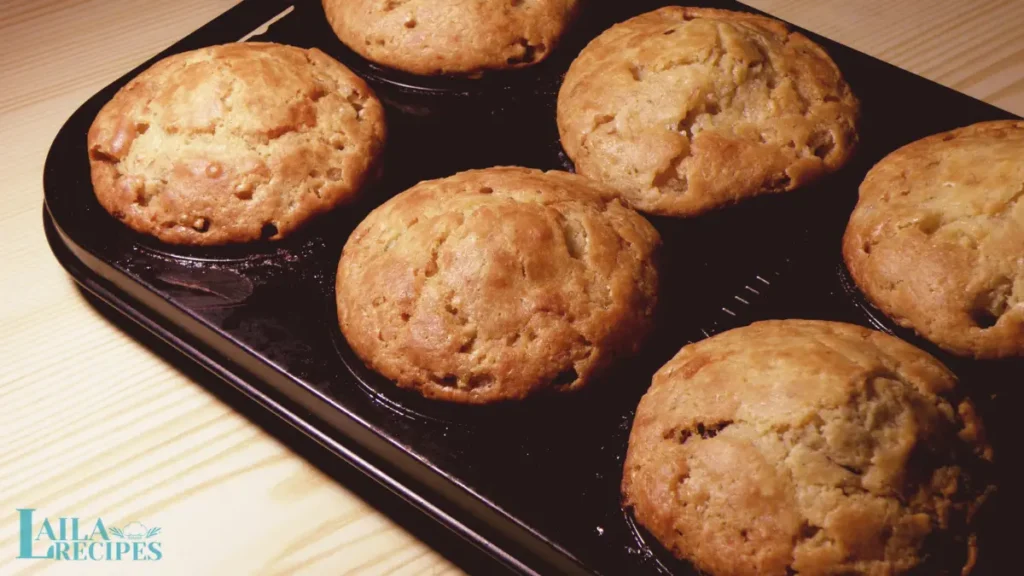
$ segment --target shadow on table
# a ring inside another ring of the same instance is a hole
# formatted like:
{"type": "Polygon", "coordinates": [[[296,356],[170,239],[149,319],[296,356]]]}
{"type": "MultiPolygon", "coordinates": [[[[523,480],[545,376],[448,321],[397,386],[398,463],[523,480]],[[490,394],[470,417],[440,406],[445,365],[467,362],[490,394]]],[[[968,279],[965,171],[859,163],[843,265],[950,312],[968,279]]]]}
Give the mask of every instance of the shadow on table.
{"type": "Polygon", "coordinates": [[[507,568],[448,529],[438,529],[440,525],[411,505],[352,466],[337,457],[292,426],[282,426],[280,419],[259,407],[235,388],[196,364],[186,356],[144,328],[133,322],[87,291],[76,285],[79,292],[90,305],[107,320],[152,351],[192,380],[199,383],[219,400],[226,404],[357,496],[464,571],[470,574],[513,574],[507,568]]]}

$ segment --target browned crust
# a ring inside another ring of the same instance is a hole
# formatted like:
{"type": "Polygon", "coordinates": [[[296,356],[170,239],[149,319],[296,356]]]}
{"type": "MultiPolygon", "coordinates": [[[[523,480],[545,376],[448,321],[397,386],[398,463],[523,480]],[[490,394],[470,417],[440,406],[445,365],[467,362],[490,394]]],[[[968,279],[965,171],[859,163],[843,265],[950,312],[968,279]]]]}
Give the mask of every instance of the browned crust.
{"type": "Polygon", "coordinates": [[[483,403],[524,398],[542,391],[573,391],[586,385],[618,357],[635,352],[648,332],[657,295],[657,272],[652,258],[661,239],[646,220],[582,177],[560,172],[544,172],[521,168],[496,168],[465,172],[443,179],[420,183],[375,209],[350,236],[339,264],[336,288],[340,329],[365,364],[403,387],[414,389],[429,397],[464,403],[483,403]]]}
{"type": "Polygon", "coordinates": [[[624,468],[622,492],[637,521],[673,552],[711,574],[770,576],[792,574],[901,574],[916,568],[927,574],[956,574],[973,563],[975,543],[972,516],[991,489],[975,471],[992,454],[971,404],[959,395],[954,375],[932,356],[891,336],[852,325],[817,321],[788,320],[757,323],[687,346],[656,373],[636,412],[624,468]]]}
{"type": "Polygon", "coordinates": [[[998,121],[973,125],[918,140],[890,154],[869,172],[860,188],[860,200],[852,214],[843,240],[843,254],[852,277],[867,298],[901,326],[910,328],[952,353],[980,358],[1021,357],[1024,353],[1024,202],[1024,121],[998,121]]]}
{"type": "Polygon", "coordinates": [[[237,43],[200,49],[167,57],[133,79],[103,107],[89,130],[88,141],[93,187],[99,201],[107,211],[135,230],[174,244],[211,245],[286,237],[315,215],[352,200],[375,169],[385,139],[384,110],[367,84],[346,68],[318,50],[263,43],[237,43]]]}
{"type": "Polygon", "coordinates": [[[322,0],[326,15],[339,39],[368,60],[396,69],[422,75],[456,74],[473,75],[489,70],[513,69],[532,65],[545,60],[557,44],[574,17],[579,4],[578,0],[534,0],[515,2],[495,2],[470,0],[322,0]]]}
{"type": "Polygon", "coordinates": [[[858,102],[833,61],[820,46],[776,20],[747,13],[702,8],[666,7],[613,26],[589,44],[571,65],[558,96],[558,123],[562,143],[578,172],[612,186],[636,209],[662,215],[691,216],[761,194],[797,189],[846,164],[857,143],[858,102]]]}

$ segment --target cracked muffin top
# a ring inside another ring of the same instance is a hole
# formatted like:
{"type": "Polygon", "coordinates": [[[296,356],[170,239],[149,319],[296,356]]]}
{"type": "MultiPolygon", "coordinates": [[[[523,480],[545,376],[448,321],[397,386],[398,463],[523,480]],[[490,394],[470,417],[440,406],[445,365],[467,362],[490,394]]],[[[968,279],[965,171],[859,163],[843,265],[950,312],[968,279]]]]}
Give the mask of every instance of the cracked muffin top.
{"type": "Polygon", "coordinates": [[[490,0],[322,0],[326,15],[338,38],[353,50],[369,60],[388,67],[420,75],[458,74],[475,76],[485,71],[525,67],[543,61],[557,44],[576,13],[578,0],[508,0],[501,2],[490,0]]]}
{"type": "Polygon", "coordinates": [[[348,342],[366,364],[403,387],[418,390],[425,396],[463,403],[483,403],[524,398],[540,391],[573,391],[586,385],[617,357],[637,350],[650,327],[658,283],[653,257],[661,238],[649,222],[585,178],[566,173],[505,167],[464,172],[447,178],[420,183],[378,207],[354,231],[345,245],[338,269],[336,289],[340,326],[348,342]]]}
{"type": "Polygon", "coordinates": [[[670,550],[710,574],[781,576],[789,574],[904,574],[957,574],[969,572],[976,559],[973,514],[991,489],[984,480],[991,453],[972,405],[957,394],[955,377],[932,356],[892,336],[853,325],[818,321],[787,320],[756,323],[686,346],[656,374],[635,415],[624,470],[622,492],[637,521],[670,550]]]}
{"type": "Polygon", "coordinates": [[[88,145],[95,195],[106,210],[135,230],[174,244],[214,245],[285,237],[313,216],[353,199],[366,183],[381,152],[385,136],[383,108],[367,85],[349,70],[320,51],[266,43],[240,43],[209,47],[168,57],[135,77],[102,108],[88,133],[88,145]]]}
{"type": "Polygon", "coordinates": [[[701,8],[666,7],[617,24],[592,41],[572,64],[559,93],[557,112],[562,144],[579,173],[610,185],[637,210],[669,216],[692,216],[757,195],[796,189],[845,164],[857,141],[856,124],[859,104],[834,63],[822,48],[777,20],[747,13],[701,8]]]}
{"type": "Polygon", "coordinates": [[[968,126],[911,143],[887,156],[869,172],[860,188],[860,198],[850,220],[843,242],[844,257],[852,277],[870,301],[894,320],[955,354],[985,358],[1024,357],[1024,201],[1024,121],[997,121],[968,126]]]}

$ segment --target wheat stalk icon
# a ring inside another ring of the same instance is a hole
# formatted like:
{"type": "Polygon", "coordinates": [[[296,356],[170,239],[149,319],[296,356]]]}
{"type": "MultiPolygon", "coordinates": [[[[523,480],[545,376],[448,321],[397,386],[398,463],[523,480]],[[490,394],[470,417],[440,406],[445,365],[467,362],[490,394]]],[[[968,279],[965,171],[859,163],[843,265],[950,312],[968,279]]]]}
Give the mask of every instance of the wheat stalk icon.
{"type": "Polygon", "coordinates": [[[121,539],[136,540],[142,540],[151,538],[157,535],[162,531],[160,527],[147,528],[142,522],[134,521],[121,528],[111,527],[108,530],[111,534],[121,539]]]}

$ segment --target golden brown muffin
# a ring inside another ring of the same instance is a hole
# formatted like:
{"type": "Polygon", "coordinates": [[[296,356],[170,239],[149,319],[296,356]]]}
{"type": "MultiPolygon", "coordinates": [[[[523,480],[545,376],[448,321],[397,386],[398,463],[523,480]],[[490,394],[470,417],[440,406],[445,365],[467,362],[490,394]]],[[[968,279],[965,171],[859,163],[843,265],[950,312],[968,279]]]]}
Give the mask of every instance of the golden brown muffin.
{"type": "Polygon", "coordinates": [[[960,355],[991,358],[1024,356],[1024,202],[1024,121],[1000,121],[973,125],[913,142],[886,157],[869,172],[860,188],[860,200],[851,217],[843,242],[843,254],[852,276],[868,299],[900,325],[914,330],[945,349],[960,355]]]}
{"type": "Polygon", "coordinates": [[[612,186],[634,207],[645,212],[675,216],[690,216],[761,194],[792,190],[842,166],[849,159],[857,139],[856,125],[859,104],[837,68],[822,48],[777,20],[751,14],[703,8],[666,7],[613,26],[589,44],[570,67],[558,96],[558,125],[563,146],[579,173],[612,186]]]}
{"type": "Polygon", "coordinates": [[[285,237],[314,216],[353,199],[366,182],[382,150],[385,134],[383,108],[368,86],[345,67],[318,50],[263,43],[237,43],[200,49],[167,57],[133,79],[101,110],[87,135],[94,191],[103,208],[135,230],[174,244],[213,245],[285,237]]]}
{"type": "Polygon", "coordinates": [[[475,75],[485,71],[525,67],[543,61],[554,48],[575,15],[578,0],[516,0],[501,2],[488,0],[323,0],[325,13],[338,38],[353,50],[369,60],[388,67],[422,75],[456,74],[475,75]]]}
{"type": "Polygon", "coordinates": [[[925,574],[957,574],[974,564],[976,542],[971,517],[990,489],[974,472],[974,465],[992,457],[971,403],[957,398],[955,377],[935,358],[891,336],[852,325],[818,321],[785,320],[755,323],[685,347],[656,374],[636,413],[624,469],[622,492],[637,521],[674,553],[713,575],[862,574],[893,576],[918,567],[925,574]]]}
{"type": "Polygon", "coordinates": [[[482,403],[523,398],[543,390],[568,391],[582,388],[617,357],[636,351],[650,326],[657,293],[657,274],[652,259],[661,238],[645,219],[584,178],[566,173],[504,167],[465,172],[440,180],[422,182],[378,207],[355,229],[344,248],[337,276],[337,303],[341,329],[356,353],[372,368],[403,387],[419,390],[424,396],[465,403],[482,403]]]}

